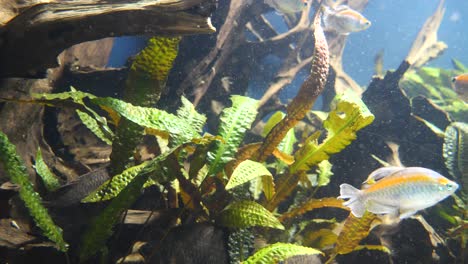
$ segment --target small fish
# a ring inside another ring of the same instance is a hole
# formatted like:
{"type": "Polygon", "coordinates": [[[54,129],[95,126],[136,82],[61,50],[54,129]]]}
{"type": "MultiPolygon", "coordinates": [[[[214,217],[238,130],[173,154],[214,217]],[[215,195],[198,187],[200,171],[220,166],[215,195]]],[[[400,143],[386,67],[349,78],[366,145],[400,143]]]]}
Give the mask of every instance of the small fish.
{"type": "Polygon", "coordinates": [[[426,168],[418,167],[383,167],[371,173],[365,183],[364,189],[360,190],[346,183],[340,185],[340,196],[337,198],[350,199],[343,204],[351,209],[352,214],[358,217],[362,217],[366,209],[370,212],[376,214],[389,214],[397,216],[401,219],[408,218],[418,211],[432,206],[454,193],[458,189],[459,185],[436,172],[426,168]]]}
{"type": "Polygon", "coordinates": [[[345,5],[340,5],[334,9],[330,7],[324,6],[323,10],[322,22],[323,20],[324,31],[330,31],[335,32],[338,34],[346,35],[352,32],[358,32],[366,29],[371,26],[371,22],[358,12],[345,5]]]}
{"type": "Polygon", "coordinates": [[[452,78],[453,87],[454,91],[458,94],[463,101],[467,102],[468,100],[468,73],[465,73],[452,78]]]}
{"type": "Polygon", "coordinates": [[[307,4],[307,0],[264,0],[264,3],[270,6],[276,10],[277,12],[285,14],[290,14],[299,12],[303,10],[303,9],[307,4]]]}

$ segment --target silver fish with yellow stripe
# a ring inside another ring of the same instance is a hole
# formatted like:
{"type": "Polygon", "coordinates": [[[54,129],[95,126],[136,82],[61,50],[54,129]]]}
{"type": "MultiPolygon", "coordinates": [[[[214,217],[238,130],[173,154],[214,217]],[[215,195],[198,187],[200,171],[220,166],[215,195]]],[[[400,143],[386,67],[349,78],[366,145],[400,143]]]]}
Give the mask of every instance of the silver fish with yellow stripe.
{"type": "Polygon", "coordinates": [[[436,172],[427,168],[417,167],[384,167],[377,170],[370,174],[365,183],[364,189],[360,190],[346,183],[340,185],[340,196],[337,198],[350,199],[343,204],[351,209],[352,214],[361,218],[366,210],[375,214],[390,214],[403,219],[414,215],[417,211],[425,209],[434,205],[451,195],[458,189],[459,185],[455,182],[448,179],[436,172]]]}
{"type": "Polygon", "coordinates": [[[345,5],[341,5],[333,8],[327,6],[323,6],[323,11],[322,20],[324,28],[324,31],[330,31],[335,32],[338,34],[346,35],[353,32],[358,32],[366,29],[371,26],[371,22],[360,13],[345,5]]]}

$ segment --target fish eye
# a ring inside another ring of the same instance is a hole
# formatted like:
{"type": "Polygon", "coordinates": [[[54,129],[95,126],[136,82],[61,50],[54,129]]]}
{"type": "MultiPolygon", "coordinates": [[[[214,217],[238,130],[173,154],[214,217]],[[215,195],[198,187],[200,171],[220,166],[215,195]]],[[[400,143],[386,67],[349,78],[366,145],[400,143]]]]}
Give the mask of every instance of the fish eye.
{"type": "Polygon", "coordinates": [[[454,77],[450,80],[454,83],[456,82],[456,77],[454,77]]]}
{"type": "Polygon", "coordinates": [[[448,183],[445,185],[447,190],[452,190],[453,186],[451,183],[448,183]]]}

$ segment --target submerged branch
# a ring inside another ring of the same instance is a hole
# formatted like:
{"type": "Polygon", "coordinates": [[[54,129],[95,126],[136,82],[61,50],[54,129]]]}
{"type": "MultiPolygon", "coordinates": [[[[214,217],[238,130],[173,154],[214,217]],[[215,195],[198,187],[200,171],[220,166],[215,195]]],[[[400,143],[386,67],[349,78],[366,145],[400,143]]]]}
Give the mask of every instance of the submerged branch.
{"type": "Polygon", "coordinates": [[[211,24],[209,13],[205,10],[213,10],[215,2],[211,0],[164,0],[153,2],[143,0],[129,3],[123,2],[106,2],[87,0],[67,1],[56,3],[46,3],[33,6],[24,11],[0,28],[0,77],[39,77],[46,69],[57,66],[57,57],[62,51],[71,46],[79,43],[103,38],[130,35],[182,35],[208,33],[212,33],[216,30],[211,24]],[[30,44],[34,42],[34,49],[30,44]]]}
{"type": "Polygon", "coordinates": [[[406,58],[413,68],[417,68],[420,67],[429,61],[437,57],[446,49],[447,49],[447,45],[442,41],[438,41],[437,32],[442,21],[445,11],[445,0],[440,0],[439,4],[436,10],[433,15],[428,18],[418,34],[406,58]]]}

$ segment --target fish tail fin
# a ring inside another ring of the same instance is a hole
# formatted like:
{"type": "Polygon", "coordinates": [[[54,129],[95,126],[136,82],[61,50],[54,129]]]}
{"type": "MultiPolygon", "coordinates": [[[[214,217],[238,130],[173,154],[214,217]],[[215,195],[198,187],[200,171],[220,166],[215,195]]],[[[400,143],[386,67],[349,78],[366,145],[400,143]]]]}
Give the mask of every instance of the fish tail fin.
{"type": "Polygon", "coordinates": [[[361,198],[361,191],[358,189],[350,185],[345,183],[340,185],[340,196],[337,198],[346,199],[350,199],[342,204],[350,208],[352,213],[357,217],[362,217],[365,211],[365,207],[364,203],[361,198]]]}

